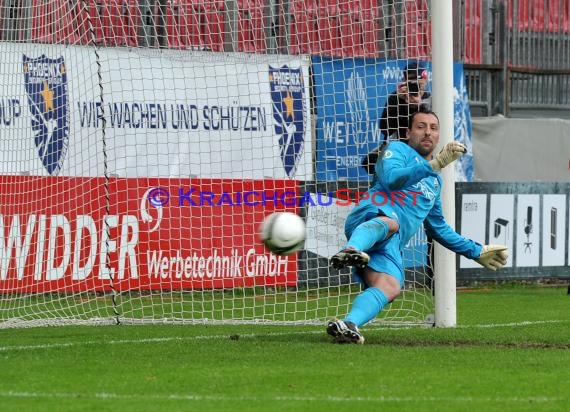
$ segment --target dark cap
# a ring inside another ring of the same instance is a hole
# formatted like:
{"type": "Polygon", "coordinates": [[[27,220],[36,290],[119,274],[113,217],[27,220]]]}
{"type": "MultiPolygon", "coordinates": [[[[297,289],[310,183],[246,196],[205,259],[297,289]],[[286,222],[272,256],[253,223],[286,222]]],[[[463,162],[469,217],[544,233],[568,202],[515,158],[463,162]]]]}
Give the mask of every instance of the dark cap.
{"type": "Polygon", "coordinates": [[[420,78],[427,79],[427,72],[425,68],[421,66],[418,62],[410,62],[406,67],[404,72],[404,76],[403,80],[406,81],[410,80],[415,81],[420,78]]]}

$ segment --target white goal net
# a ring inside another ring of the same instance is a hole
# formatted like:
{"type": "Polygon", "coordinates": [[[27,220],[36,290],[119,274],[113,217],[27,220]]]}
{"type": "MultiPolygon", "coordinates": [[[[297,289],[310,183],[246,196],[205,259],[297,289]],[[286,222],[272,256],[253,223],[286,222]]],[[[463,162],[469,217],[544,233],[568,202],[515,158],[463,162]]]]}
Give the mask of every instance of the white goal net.
{"type": "MultiPolygon", "coordinates": [[[[0,327],[72,323],[253,322],[323,323],[330,318],[344,315],[360,285],[353,283],[348,270],[335,271],[327,260],[345,244],[343,223],[360,191],[368,189],[371,178],[359,162],[386,138],[378,126],[388,97],[402,81],[410,62],[418,63],[430,90],[430,15],[427,0],[85,0],[0,0],[0,327]],[[304,249],[285,258],[270,254],[256,237],[262,218],[275,211],[291,211],[305,218],[308,236],[304,249]]],[[[434,308],[426,236],[420,232],[405,249],[406,291],[380,315],[379,322],[424,324],[434,308]]]]}

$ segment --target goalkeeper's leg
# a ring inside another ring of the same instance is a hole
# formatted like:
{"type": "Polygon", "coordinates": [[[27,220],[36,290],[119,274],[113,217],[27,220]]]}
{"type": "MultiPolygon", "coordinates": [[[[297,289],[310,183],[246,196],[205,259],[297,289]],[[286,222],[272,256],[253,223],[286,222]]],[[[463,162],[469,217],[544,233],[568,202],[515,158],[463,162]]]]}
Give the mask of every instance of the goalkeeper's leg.
{"type": "Polygon", "coordinates": [[[368,287],[355,298],[350,311],[346,317],[342,320],[334,320],[329,322],[327,326],[327,333],[333,337],[337,343],[353,343],[362,344],[365,340],[359,329],[363,325],[373,319],[381,312],[385,305],[392,301],[399,293],[400,289],[399,282],[392,276],[385,273],[381,273],[373,271],[368,268],[365,271],[364,277],[373,282],[375,286],[368,287]]]}
{"type": "Polygon", "coordinates": [[[360,224],[351,232],[347,246],[347,248],[353,248],[353,249],[365,252],[369,251],[388,238],[399,229],[399,225],[395,220],[384,215],[381,215],[360,224]]]}
{"type": "Polygon", "coordinates": [[[331,264],[334,268],[339,269],[349,266],[353,266],[362,268],[366,267],[369,261],[368,251],[380,244],[395,233],[399,229],[399,225],[395,220],[383,215],[381,215],[359,224],[347,234],[349,240],[345,248],[336,254],[331,259],[331,264]]]}
{"type": "Polygon", "coordinates": [[[364,284],[365,288],[354,300],[347,316],[341,321],[328,322],[327,332],[338,342],[364,343],[364,339],[360,333],[359,328],[375,318],[385,306],[399,295],[404,283],[404,272],[399,243],[399,235],[397,234],[370,251],[370,259],[367,268],[353,271],[356,280],[364,284]]]}
{"type": "Polygon", "coordinates": [[[377,317],[378,315],[388,303],[392,301],[400,294],[401,288],[399,280],[395,277],[385,272],[377,272],[367,267],[362,275],[366,283],[371,285],[357,295],[352,304],[350,311],[344,319],[345,322],[350,322],[354,324],[359,328],[377,317]]]}

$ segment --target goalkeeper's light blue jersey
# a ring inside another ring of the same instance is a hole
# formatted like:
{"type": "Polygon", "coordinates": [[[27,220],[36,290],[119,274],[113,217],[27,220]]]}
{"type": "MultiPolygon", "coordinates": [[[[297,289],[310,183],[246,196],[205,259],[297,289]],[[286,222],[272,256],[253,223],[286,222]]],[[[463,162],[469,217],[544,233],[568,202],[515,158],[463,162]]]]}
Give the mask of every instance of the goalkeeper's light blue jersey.
{"type": "Polygon", "coordinates": [[[442,212],[440,196],[442,185],[442,178],[417,151],[404,143],[395,141],[390,143],[384,153],[383,157],[376,163],[376,170],[375,183],[368,192],[368,199],[361,200],[347,219],[347,230],[365,220],[370,218],[371,212],[377,214],[378,210],[399,222],[399,228],[402,249],[423,223],[425,227],[427,235],[447,248],[468,258],[475,258],[479,256],[481,251],[481,245],[456,233],[445,221],[442,212]]]}

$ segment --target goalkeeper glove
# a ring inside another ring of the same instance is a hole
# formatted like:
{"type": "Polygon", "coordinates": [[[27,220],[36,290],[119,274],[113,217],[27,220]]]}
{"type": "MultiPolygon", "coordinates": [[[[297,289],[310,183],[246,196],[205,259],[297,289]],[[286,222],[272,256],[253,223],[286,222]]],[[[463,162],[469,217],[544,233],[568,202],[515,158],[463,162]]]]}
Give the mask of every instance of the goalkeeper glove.
{"type": "Polygon", "coordinates": [[[481,252],[480,256],[474,260],[486,268],[495,271],[502,268],[507,262],[508,254],[508,248],[503,245],[484,245],[481,252]]]}
{"type": "Polygon", "coordinates": [[[457,141],[453,141],[445,145],[443,149],[429,162],[433,170],[438,171],[442,169],[461,157],[467,150],[465,146],[457,141]]]}

